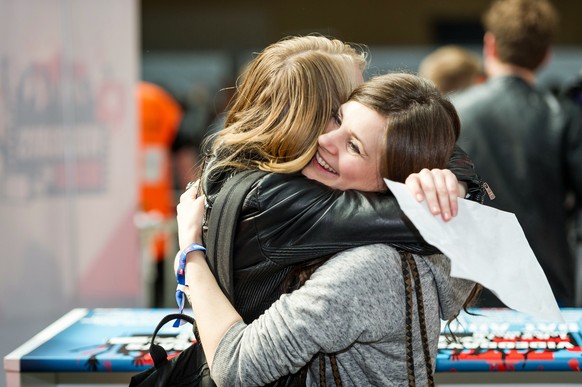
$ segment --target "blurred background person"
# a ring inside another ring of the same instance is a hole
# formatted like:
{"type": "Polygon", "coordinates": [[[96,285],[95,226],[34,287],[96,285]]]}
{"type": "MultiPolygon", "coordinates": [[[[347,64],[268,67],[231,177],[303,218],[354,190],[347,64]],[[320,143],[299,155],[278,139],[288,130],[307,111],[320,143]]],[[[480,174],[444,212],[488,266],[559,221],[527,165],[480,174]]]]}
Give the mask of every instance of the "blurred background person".
{"type": "Polygon", "coordinates": [[[213,94],[206,86],[199,84],[194,84],[189,87],[179,100],[183,110],[183,117],[178,129],[175,139],[171,147],[172,151],[174,179],[174,199],[177,204],[182,193],[189,182],[198,180],[204,157],[210,150],[203,147],[210,147],[211,142],[205,142],[206,137],[213,136],[223,128],[229,102],[236,89],[235,86],[236,78],[229,76],[221,82],[222,86],[213,94]]]}
{"type": "MultiPolygon", "coordinates": [[[[558,25],[558,13],[548,0],[499,0],[494,2],[484,15],[484,67],[488,80],[484,83],[453,96],[453,101],[463,122],[459,145],[465,149],[479,167],[479,172],[495,193],[497,198],[488,204],[499,209],[515,213],[535,254],[546,274],[558,302],[562,307],[575,306],[576,280],[577,267],[571,247],[568,242],[568,211],[564,202],[570,193],[579,204],[582,197],[582,144],[579,116],[573,106],[536,86],[536,74],[548,60],[558,25]]],[[[492,294],[483,298],[481,306],[502,306],[492,294]]]]}
{"type": "Polygon", "coordinates": [[[142,232],[142,248],[145,249],[146,280],[152,287],[147,291],[151,292],[149,306],[158,307],[163,306],[164,284],[164,266],[171,238],[175,238],[175,234],[168,226],[169,221],[175,218],[174,180],[172,168],[172,148],[183,114],[180,105],[168,92],[158,85],[143,81],[138,84],[137,93],[140,135],[139,169],[139,208],[141,221],[139,225],[142,232]]]}
{"type": "Polygon", "coordinates": [[[446,45],[435,50],[425,57],[420,64],[419,69],[419,75],[434,82],[438,89],[443,93],[448,93],[463,90],[475,84],[483,82],[484,76],[481,61],[478,55],[458,45],[446,45]]]}
{"type": "Polygon", "coordinates": [[[176,205],[179,201],[179,198],[187,184],[198,179],[198,168],[201,158],[201,144],[208,131],[208,127],[213,118],[210,107],[210,93],[208,89],[201,85],[193,83],[179,100],[183,111],[183,116],[179,126],[174,140],[171,146],[173,171],[174,175],[174,198],[176,205]]]}
{"type": "Polygon", "coordinates": [[[582,109],[582,68],[577,75],[569,82],[565,85],[565,89],[564,91],[565,97],[571,99],[575,103],[582,109]]]}
{"type": "MultiPolygon", "coordinates": [[[[582,267],[582,211],[580,211],[582,203],[579,199],[576,203],[576,195],[571,192],[567,201],[567,205],[570,212],[570,222],[571,226],[570,235],[570,239],[575,251],[578,267],[582,267]]],[[[574,78],[565,84],[562,93],[562,97],[570,100],[578,106],[579,110],[582,115],[582,68],[574,78]]],[[[578,286],[576,290],[576,305],[582,305],[582,286],[578,286]]],[[[577,284],[582,283],[582,270],[577,270],[577,284]]],[[[582,137],[582,131],[578,131],[577,135],[582,137]]],[[[577,140],[578,143],[582,142],[582,138],[577,140]]],[[[570,142],[576,143],[575,139],[570,142]]]]}

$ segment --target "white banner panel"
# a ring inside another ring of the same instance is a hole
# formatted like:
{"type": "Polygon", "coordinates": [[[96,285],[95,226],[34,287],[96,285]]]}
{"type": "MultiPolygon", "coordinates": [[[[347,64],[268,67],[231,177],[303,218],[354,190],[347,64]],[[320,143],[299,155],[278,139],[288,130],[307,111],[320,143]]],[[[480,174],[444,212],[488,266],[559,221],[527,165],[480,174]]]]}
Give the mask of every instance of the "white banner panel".
{"type": "Polygon", "coordinates": [[[138,238],[133,219],[137,204],[137,128],[135,102],[135,87],[138,74],[137,4],[135,0],[0,0],[0,268],[0,322],[49,316],[47,323],[73,307],[139,306],[142,296],[138,238]]]}

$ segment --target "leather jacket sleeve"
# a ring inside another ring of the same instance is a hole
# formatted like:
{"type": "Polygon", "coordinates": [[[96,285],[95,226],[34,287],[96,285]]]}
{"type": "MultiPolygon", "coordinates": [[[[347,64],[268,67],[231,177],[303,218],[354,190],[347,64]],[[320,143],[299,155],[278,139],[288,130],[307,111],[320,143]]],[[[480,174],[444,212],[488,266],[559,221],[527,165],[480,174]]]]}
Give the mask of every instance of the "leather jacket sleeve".
{"type": "MultiPolygon", "coordinates": [[[[432,254],[439,251],[424,241],[417,230],[400,209],[395,197],[390,193],[366,193],[352,190],[346,191],[333,190],[317,182],[307,179],[299,174],[269,174],[259,181],[249,194],[243,207],[242,217],[237,230],[237,257],[257,257],[257,254],[244,254],[258,248],[262,257],[286,266],[303,262],[358,246],[379,243],[386,243],[398,249],[421,254],[432,254]]],[[[458,148],[450,166],[460,180],[467,182],[473,200],[482,195],[479,177],[474,172],[472,163],[466,154],[458,148]]],[[[254,262],[237,262],[238,268],[249,266],[254,262]]]]}
{"type": "Polygon", "coordinates": [[[478,202],[482,204],[484,199],[485,192],[483,188],[483,182],[480,177],[475,171],[473,162],[465,151],[456,145],[454,149],[453,154],[449,160],[447,167],[455,174],[458,180],[467,184],[467,199],[478,202]]]}

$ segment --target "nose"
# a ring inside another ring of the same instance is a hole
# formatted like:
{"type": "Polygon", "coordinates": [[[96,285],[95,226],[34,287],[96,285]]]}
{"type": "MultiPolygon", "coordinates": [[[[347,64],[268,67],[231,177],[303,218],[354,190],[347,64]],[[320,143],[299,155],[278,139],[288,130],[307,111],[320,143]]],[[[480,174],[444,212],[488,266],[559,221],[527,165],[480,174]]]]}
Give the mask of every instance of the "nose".
{"type": "Polygon", "coordinates": [[[328,153],[335,154],[337,153],[338,148],[337,144],[341,135],[339,128],[335,130],[329,131],[323,134],[318,137],[318,144],[321,148],[325,149],[328,153]]]}

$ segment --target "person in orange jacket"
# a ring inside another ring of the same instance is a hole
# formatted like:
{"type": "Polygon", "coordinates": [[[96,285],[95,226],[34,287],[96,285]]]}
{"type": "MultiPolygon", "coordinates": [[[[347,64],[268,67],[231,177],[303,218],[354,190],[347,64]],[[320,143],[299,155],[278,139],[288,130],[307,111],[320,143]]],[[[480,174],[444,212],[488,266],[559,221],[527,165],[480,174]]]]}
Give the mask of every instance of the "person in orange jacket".
{"type": "MultiPolygon", "coordinates": [[[[138,85],[137,92],[140,135],[139,145],[140,165],[140,177],[139,196],[140,210],[148,215],[159,219],[162,224],[171,217],[175,216],[175,202],[173,194],[173,180],[171,147],[177,133],[183,113],[179,104],[170,94],[161,87],[149,82],[141,81],[138,85]]],[[[154,232],[149,244],[150,254],[154,259],[155,271],[153,301],[154,306],[161,306],[163,293],[164,263],[169,235],[163,227],[154,232]]]]}

